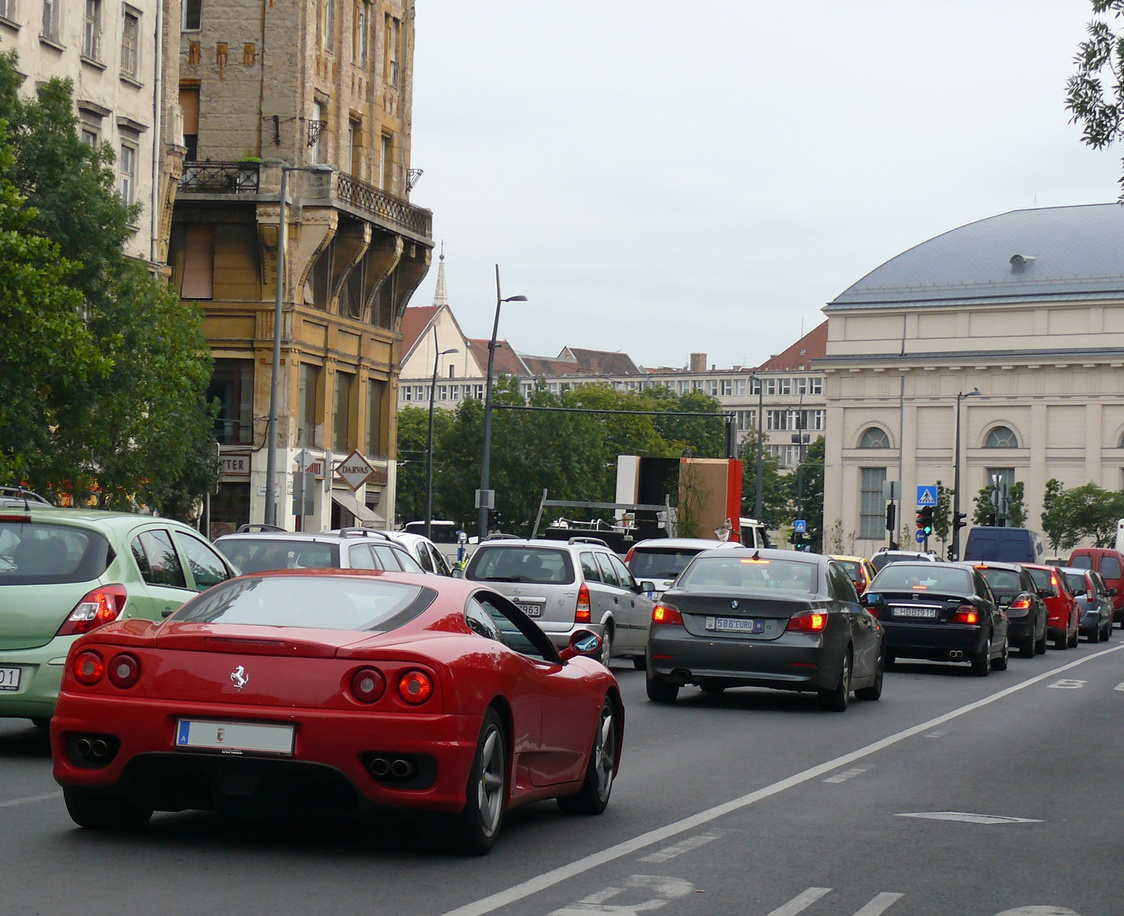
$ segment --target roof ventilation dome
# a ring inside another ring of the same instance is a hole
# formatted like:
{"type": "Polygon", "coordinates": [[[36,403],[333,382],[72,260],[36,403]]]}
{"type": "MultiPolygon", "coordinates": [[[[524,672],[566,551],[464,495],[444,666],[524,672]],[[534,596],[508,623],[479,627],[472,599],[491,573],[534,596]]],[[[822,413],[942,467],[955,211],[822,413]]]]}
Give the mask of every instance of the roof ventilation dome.
{"type": "Polygon", "coordinates": [[[1030,256],[1024,256],[1020,254],[1013,254],[1009,260],[1013,273],[1022,273],[1026,268],[1030,264],[1036,259],[1030,256]]]}

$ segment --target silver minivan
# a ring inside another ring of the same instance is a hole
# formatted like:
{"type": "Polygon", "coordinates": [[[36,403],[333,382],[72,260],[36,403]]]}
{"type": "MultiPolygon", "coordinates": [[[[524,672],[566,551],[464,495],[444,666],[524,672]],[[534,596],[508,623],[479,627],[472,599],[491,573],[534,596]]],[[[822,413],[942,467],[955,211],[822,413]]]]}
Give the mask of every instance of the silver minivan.
{"type": "Polygon", "coordinates": [[[576,537],[564,540],[500,538],[484,539],[465,567],[463,578],[484,582],[513,601],[529,617],[560,647],[566,646],[575,629],[589,629],[598,633],[603,642],[601,661],[607,666],[611,657],[630,657],[638,670],[645,666],[644,655],[654,602],[643,593],[655,589],[650,581],[638,584],[621,559],[603,542],[591,537],[576,537]]]}

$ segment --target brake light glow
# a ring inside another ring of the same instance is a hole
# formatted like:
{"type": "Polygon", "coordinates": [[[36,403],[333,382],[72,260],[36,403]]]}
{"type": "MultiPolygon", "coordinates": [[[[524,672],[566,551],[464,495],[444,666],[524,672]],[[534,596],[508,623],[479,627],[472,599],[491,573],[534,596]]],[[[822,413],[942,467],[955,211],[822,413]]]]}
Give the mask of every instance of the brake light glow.
{"type": "Polygon", "coordinates": [[[1013,600],[1009,606],[1009,610],[1025,610],[1030,608],[1030,600],[1027,598],[1013,600]]]}
{"type": "Polygon", "coordinates": [[[411,705],[422,705],[431,697],[434,687],[431,677],[425,672],[418,670],[410,670],[401,675],[398,682],[398,693],[402,700],[411,705]]]}
{"type": "Polygon", "coordinates": [[[960,605],[952,615],[952,622],[959,624],[968,624],[973,625],[979,623],[980,616],[978,611],[973,605],[960,605]]]}
{"type": "Polygon", "coordinates": [[[78,681],[85,686],[93,686],[101,680],[105,673],[105,664],[101,655],[93,650],[86,650],[77,655],[73,663],[73,674],[78,681]]]}
{"type": "Polygon", "coordinates": [[[357,670],[352,676],[350,682],[350,689],[352,694],[357,700],[367,703],[374,703],[384,695],[386,687],[386,679],[382,672],[375,668],[365,667],[357,670]]]}
{"type": "Polygon", "coordinates": [[[684,626],[683,618],[681,614],[675,607],[659,603],[653,607],[652,618],[652,625],[684,626]]]}
{"type": "Polygon", "coordinates": [[[793,615],[786,626],[786,632],[821,632],[827,627],[828,615],[824,612],[804,611],[793,615]]]}
{"type": "Polygon", "coordinates": [[[579,589],[575,618],[576,622],[583,623],[587,623],[591,621],[590,593],[587,585],[583,583],[579,589]]]}
{"type": "Polygon", "coordinates": [[[119,584],[95,587],[78,602],[57,632],[56,636],[71,636],[80,635],[117,619],[126,605],[127,593],[125,587],[119,584]]]}
{"type": "Polygon", "coordinates": [[[108,668],[109,680],[116,687],[123,689],[129,688],[136,684],[139,679],[141,670],[139,661],[134,655],[127,653],[120,653],[113,658],[108,668]]]}

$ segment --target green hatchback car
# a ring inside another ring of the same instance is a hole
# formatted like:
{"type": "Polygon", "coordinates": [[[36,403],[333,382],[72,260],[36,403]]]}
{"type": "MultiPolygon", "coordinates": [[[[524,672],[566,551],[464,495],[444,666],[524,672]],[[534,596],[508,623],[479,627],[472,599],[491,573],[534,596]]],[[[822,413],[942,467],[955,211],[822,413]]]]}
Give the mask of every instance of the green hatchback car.
{"type": "Polygon", "coordinates": [[[30,718],[36,725],[45,726],[52,716],[69,647],[79,635],[112,620],[133,617],[161,619],[205,588],[239,574],[194,528],[169,519],[96,510],[56,508],[33,500],[3,496],[0,500],[0,718],[30,718]]]}

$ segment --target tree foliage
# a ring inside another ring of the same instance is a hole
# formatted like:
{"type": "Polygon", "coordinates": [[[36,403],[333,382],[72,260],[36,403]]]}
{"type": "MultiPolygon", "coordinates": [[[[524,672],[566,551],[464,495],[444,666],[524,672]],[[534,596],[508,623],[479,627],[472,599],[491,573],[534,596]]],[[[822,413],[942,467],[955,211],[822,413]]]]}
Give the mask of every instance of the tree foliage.
{"type": "MultiPolygon", "coordinates": [[[[1124,136],[1124,33],[1120,28],[1124,10],[1124,0],[1091,0],[1094,18],[1087,27],[1088,37],[1079,44],[1075,57],[1076,71],[1067,81],[1066,107],[1072,114],[1071,121],[1082,124],[1082,141],[1099,150],[1124,136]]],[[[1124,191],[1124,175],[1120,183],[1124,191]]]]}
{"type": "Polygon", "coordinates": [[[0,54],[0,121],[6,128],[0,152],[0,206],[2,311],[6,360],[0,372],[0,483],[23,482],[43,491],[71,490],[80,503],[90,491],[102,506],[129,507],[139,504],[182,517],[193,515],[198,497],[217,481],[218,470],[211,430],[212,412],[204,400],[212,366],[197,311],[180,305],[176,296],[142,263],[127,258],[123,250],[140,205],[127,206],[117,193],[113,150],[106,144],[95,148],[80,141],[70,81],[53,79],[40,85],[33,99],[18,94],[23,81],[14,53],[0,54]]]}
{"type": "Polygon", "coordinates": [[[1089,539],[1098,547],[1113,546],[1118,520],[1124,517],[1124,492],[1106,490],[1092,482],[1070,489],[1062,489],[1055,479],[1047,482],[1042,525],[1054,551],[1068,551],[1084,539],[1089,539]]]}

